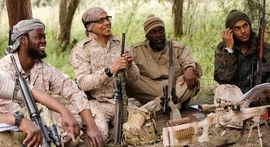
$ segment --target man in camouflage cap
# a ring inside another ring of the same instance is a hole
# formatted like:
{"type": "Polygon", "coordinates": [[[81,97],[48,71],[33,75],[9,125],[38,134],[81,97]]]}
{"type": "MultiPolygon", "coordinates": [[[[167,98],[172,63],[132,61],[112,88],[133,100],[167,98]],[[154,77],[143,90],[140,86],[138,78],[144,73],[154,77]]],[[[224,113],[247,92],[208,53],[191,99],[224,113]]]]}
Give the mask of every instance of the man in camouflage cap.
{"type": "MultiPolygon", "coordinates": [[[[43,138],[42,137],[42,133],[39,127],[35,123],[31,121],[29,117],[24,116],[22,112],[16,110],[15,114],[6,114],[0,113],[0,125],[7,125],[13,127],[12,132],[19,130],[26,133],[23,136],[27,135],[27,137],[22,139],[22,144],[29,146],[37,146],[42,145],[43,138]]],[[[55,111],[60,114],[63,118],[62,117],[62,122],[65,128],[70,128],[70,133],[74,139],[77,137],[76,132],[79,132],[79,125],[76,119],[66,107],[56,100],[51,96],[44,92],[30,85],[29,88],[33,96],[34,100],[44,105],[50,109],[55,111]]],[[[13,90],[15,87],[14,81],[8,79],[1,75],[0,76],[0,99],[10,100],[13,94],[13,90]]],[[[12,135],[11,130],[7,130],[3,131],[0,131],[0,147],[4,146],[21,147],[21,143],[12,135]]],[[[14,98],[15,100],[22,101],[22,95],[20,91],[14,98]]],[[[44,110],[41,111],[44,112],[44,110]]]]}
{"type": "MultiPolygon", "coordinates": [[[[139,73],[138,69],[128,51],[124,51],[121,55],[121,43],[119,39],[111,33],[111,29],[112,25],[111,20],[112,16],[108,15],[108,13],[102,8],[98,7],[94,7],[85,11],[82,17],[82,22],[85,28],[86,37],[75,46],[70,53],[69,62],[74,69],[75,73],[76,81],[79,87],[83,90],[91,94],[89,103],[90,103],[93,114],[95,114],[94,119],[98,127],[102,134],[104,140],[109,139],[109,125],[114,119],[116,111],[115,101],[113,98],[113,93],[116,89],[115,84],[116,86],[115,79],[120,70],[125,70],[126,81],[131,82],[137,80],[139,73]]],[[[137,102],[135,99],[129,98],[128,105],[129,110],[136,107],[137,102]]]]}
{"type": "MultiPolygon", "coordinates": [[[[61,98],[65,98],[66,103],[67,102],[66,106],[72,113],[81,124],[85,124],[87,128],[85,132],[89,138],[93,146],[103,146],[103,140],[101,134],[96,125],[93,119],[89,104],[87,100],[87,97],[83,91],[79,90],[75,82],[71,80],[68,76],[57,69],[43,60],[42,59],[46,57],[45,49],[46,45],[46,39],[44,31],[46,26],[38,19],[31,19],[27,20],[23,20],[19,22],[14,26],[11,39],[13,45],[7,47],[6,51],[7,55],[3,57],[0,61],[1,74],[11,79],[15,79],[15,70],[9,56],[13,55],[20,71],[25,78],[28,83],[33,86],[46,92],[62,96],[61,98]]],[[[0,100],[2,104],[7,104],[0,108],[0,112],[5,113],[8,107],[8,103],[4,100],[0,100]]],[[[22,101],[16,101],[17,105],[14,105],[14,110],[20,109],[20,104],[22,104],[22,101]]],[[[58,122],[61,127],[59,120],[63,119],[58,115],[60,114],[53,113],[54,117],[58,122]]],[[[70,138],[69,135],[65,135],[65,137],[70,138]]]]}

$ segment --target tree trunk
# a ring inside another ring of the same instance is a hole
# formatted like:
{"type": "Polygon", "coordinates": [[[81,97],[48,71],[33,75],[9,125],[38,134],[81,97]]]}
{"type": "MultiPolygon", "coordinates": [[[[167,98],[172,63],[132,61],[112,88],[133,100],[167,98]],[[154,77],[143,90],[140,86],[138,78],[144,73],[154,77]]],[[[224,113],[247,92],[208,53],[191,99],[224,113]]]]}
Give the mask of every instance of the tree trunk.
{"type": "Polygon", "coordinates": [[[173,21],[174,37],[181,37],[183,34],[182,17],[183,19],[183,4],[184,0],[173,0],[172,5],[172,11],[173,21]]]}
{"type": "Polygon", "coordinates": [[[9,27],[11,31],[13,27],[18,22],[21,20],[30,19],[32,18],[32,16],[31,1],[29,0],[6,0],[6,4],[7,10],[9,21],[9,27]]]}
{"type": "Polygon", "coordinates": [[[70,42],[70,35],[72,22],[74,14],[80,1],[81,0],[61,0],[59,8],[59,15],[60,33],[58,39],[58,47],[62,50],[60,51],[65,51],[67,48],[70,42]]]}

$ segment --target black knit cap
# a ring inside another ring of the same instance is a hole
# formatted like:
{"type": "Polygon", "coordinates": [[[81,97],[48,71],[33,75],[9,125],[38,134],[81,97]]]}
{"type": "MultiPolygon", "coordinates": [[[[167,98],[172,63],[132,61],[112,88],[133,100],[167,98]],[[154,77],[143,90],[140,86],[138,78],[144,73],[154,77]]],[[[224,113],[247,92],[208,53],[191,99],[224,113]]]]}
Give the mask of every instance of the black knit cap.
{"type": "Polygon", "coordinates": [[[237,10],[231,10],[229,14],[228,14],[226,18],[225,25],[226,28],[230,28],[236,23],[241,20],[246,20],[249,24],[251,28],[251,23],[250,19],[247,14],[241,11],[237,10]]]}

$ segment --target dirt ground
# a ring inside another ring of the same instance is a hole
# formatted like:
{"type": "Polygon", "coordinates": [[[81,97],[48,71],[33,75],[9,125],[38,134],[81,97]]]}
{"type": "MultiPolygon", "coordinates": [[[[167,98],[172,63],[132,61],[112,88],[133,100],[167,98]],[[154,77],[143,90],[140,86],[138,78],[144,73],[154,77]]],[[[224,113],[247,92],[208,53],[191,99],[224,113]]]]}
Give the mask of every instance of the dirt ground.
{"type": "MultiPolygon", "coordinates": [[[[238,140],[240,135],[241,129],[235,129],[223,127],[211,127],[209,130],[209,137],[210,141],[202,143],[200,143],[190,144],[185,147],[213,147],[221,145],[226,143],[230,143],[238,140]]],[[[247,141],[249,134],[249,129],[245,129],[244,135],[241,140],[231,146],[234,147],[260,147],[260,140],[258,134],[258,129],[254,128],[248,141],[247,143],[247,141]]],[[[199,121],[203,119],[204,118],[200,118],[197,116],[205,116],[208,114],[206,113],[200,112],[194,109],[189,108],[189,109],[181,111],[182,118],[183,117],[190,117],[192,122],[195,121],[199,121]]],[[[265,147],[270,147],[270,135],[268,125],[264,124],[263,122],[260,126],[260,132],[262,135],[261,139],[262,141],[262,146],[265,147]]],[[[169,120],[169,116],[163,116],[161,112],[157,112],[157,117],[156,121],[157,129],[158,134],[162,134],[162,130],[166,125],[167,121],[169,120]]],[[[160,147],[164,146],[162,141],[152,145],[146,145],[149,147],[160,147]]],[[[85,139],[84,142],[80,147],[88,147],[89,145],[85,139]]],[[[129,147],[131,147],[130,144],[129,147]]]]}
{"type": "MultiPolygon", "coordinates": [[[[209,137],[210,141],[202,143],[189,144],[187,147],[212,147],[221,145],[226,143],[230,143],[238,140],[240,135],[241,129],[233,129],[226,127],[217,127],[212,126],[209,130],[209,137]]],[[[247,143],[247,139],[249,134],[249,130],[247,129],[245,130],[244,135],[241,140],[236,143],[236,144],[232,145],[232,147],[259,147],[260,145],[259,137],[258,136],[258,131],[255,127],[251,133],[251,136],[247,143]]],[[[268,125],[263,124],[259,126],[261,131],[262,137],[262,141],[263,147],[268,147],[270,146],[270,142],[269,137],[270,137],[268,125]]],[[[195,121],[200,121],[200,119],[198,119],[194,116],[199,116],[208,115],[205,113],[199,112],[196,110],[192,109],[188,109],[188,110],[181,111],[182,116],[185,117],[190,117],[192,122],[195,121]]],[[[164,116],[160,115],[159,116],[160,122],[158,119],[158,131],[160,131],[163,129],[160,129],[167,125],[165,125],[169,118],[165,119],[164,120],[164,116]]],[[[163,146],[162,142],[161,144],[157,145],[158,146],[163,146]]]]}
{"type": "MultiPolygon", "coordinates": [[[[210,141],[202,143],[196,143],[187,145],[186,147],[216,147],[223,144],[228,143],[230,143],[238,140],[240,135],[241,129],[234,129],[226,127],[213,127],[213,126],[209,128],[209,132],[208,136],[210,141]]],[[[249,129],[246,129],[243,136],[241,140],[231,146],[234,147],[260,147],[260,139],[258,133],[258,129],[254,128],[248,140],[249,133],[249,129]]],[[[191,108],[189,108],[185,110],[181,110],[181,113],[182,117],[189,117],[191,120],[191,122],[197,121],[197,122],[202,120],[207,116],[207,112],[201,112],[191,108]]],[[[260,125],[260,129],[262,144],[263,147],[270,147],[270,138],[269,125],[268,127],[269,122],[267,123],[263,123],[260,125]]],[[[169,119],[169,116],[163,116],[161,111],[159,111],[156,115],[156,125],[157,133],[161,135],[162,133],[162,129],[167,126],[166,125],[169,119]]],[[[85,136],[83,134],[81,137],[81,141],[82,141],[79,147],[88,147],[90,146],[85,136]]],[[[151,145],[147,145],[147,147],[163,147],[163,142],[161,141],[155,144],[151,145]]],[[[196,99],[190,102],[191,103],[196,103],[196,99]]],[[[130,145],[127,147],[131,147],[130,145]]],[[[228,146],[224,146],[222,147],[226,147],[228,146]]]]}

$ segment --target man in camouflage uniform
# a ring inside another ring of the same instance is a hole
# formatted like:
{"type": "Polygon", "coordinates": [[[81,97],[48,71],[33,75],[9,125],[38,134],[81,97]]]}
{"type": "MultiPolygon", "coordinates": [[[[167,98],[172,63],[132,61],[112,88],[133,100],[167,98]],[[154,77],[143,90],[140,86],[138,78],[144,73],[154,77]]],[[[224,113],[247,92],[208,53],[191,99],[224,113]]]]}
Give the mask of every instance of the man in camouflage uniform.
{"type": "MultiPolygon", "coordinates": [[[[148,102],[149,106],[155,99],[155,103],[159,105],[160,103],[160,97],[163,96],[163,86],[168,85],[169,71],[170,70],[169,63],[169,42],[166,38],[165,33],[165,25],[162,19],[152,14],[150,14],[146,19],[144,23],[144,28],[146,40],[141,42],[134,43],[130,48],[130,52],[133,58],[135,63],[138,67],[140,71],[139,79],[128,87],[128,93],[133,97],[134,97],[144,104],[148,102]]],[[[202,71],[200,67],[194,60],[190,53],[190,50],[184,45],[178,42],[173,41],[173,46],[172,48],[173,52],[172,59],[173,65],[175,69],[175,74],[176,84],[175,86],[178,105],[179,109],[183,106],[180,105],[185,102],[187,104],[192,97],[196,95],[200,88],[199,79],[202,74],[202,71]]]]}
{"type": "MultiPolygon", "coordinates": [[[[242,93],[245,93],[250,90],[250,80],[252,68],[252,64],[255,65],[257,57],[257,50],[258,46],[257,37],[256,33],[252,29],[252,25],[250,19],[247,14],[241,11],[237,10],[232,10],[227,16],[225,21],[225,25],[226,29],[222,33],[222,37],[221,35],[223,41],[218,44],[215,53],[215,62],[214,79],[220,84],[230,84],[235,85],[241,89],[242,93]]],[[[263,62],[269,64],[270,60],[270,44],[264,41],[264,51],[263,62]]],[[[207,103],[212,104],[214,97],[214,93],[210,93],[204,95],[200,97],[198,103],[207,103]]],[[[270,78],[270,73],[263,75],[262,83],[269,82],[270,78]]]]}
{"type": "MultiPolygon", "coordinates": [[[[215,52],[215,62],[214,79],[220,84],[232,84],[237,86],[241,89],[243,93],[247,92],[250,88],[250,82],[249,77],[251,74],[252,64],[256,63],[257,51],[258,46],[257,37],[256,33],[252,31],[251,22],[249,17],[243,12],[236,10],[232,10],[226,17],[225,25],[226,29],[222,33],[222,37],[223,41],[219,43],[215,52]]],[[[270,62],[270,44],[265,42],[264,45],[264,51],[263,62],[270,62]]],[[[270,78],[270,74],[263,77],[263,83],[268,81],[269,83],[270,78]]]]}
{"type": "MultiPolygon", "coordinates": [[[[70,132],[72,136],[73,140],[74,139],[78,136],[80,130],[79,129],[79,125],[77,121],[71,113],[66,107],[56,100],[53,97],[42,91],[37,89],[30,85],[29,88],[33,96],[34,100],[44,105],[50,109],[55,111],[60,114],[61,114],[62,120],[61,122],[66,130],[65,131],[70,132]],[[68,131],[67,128],[71,128],[68,131]]],[[[41,131],[39,127],[33,122],[28,118],[23,116],[24,115],[19,116],[14,114],[6,114],[0,113],[0,124],[4,123],[11,126],[17,126],[19,129],[27,134],[27,136],[23,141],[22,143],[32,147],[33,146],[37,147],[37,146],[41,145],[42,140],[43,140],[41,131]]],[[[11,98],[13,94],[12,88],[13,90],[15,86],[14,81],[13,81],[4,77],[4,76],[0,75],[0,98],[3,99],[7,99],[5,100],[11,99],[11,98]]],[[[3,131],[5,132],[0,132],[0,147],[4,146],[21,147],[21,143],[12,136],[10,131],[3,131]]],[[[22,101],[22,96],[20,91],[14,98],[18,101],[22,101]]],[[[15,112],[18,114],[21,112],[15,112]]]]}
{"type": "MultiPolygon", "coordinates": [[[[126,51],[121,56],[121,44],[119,39],[112,35],[111,30],[111,16],[109,16],[105,10],[99,7],[93,7],[83,13],[82,17],[82,21],[85,27],[85,32],[87,37],[77,44],[72,50],[70,54],[69,61],[73,68],[74,68],[76,80],[79,87],[83,90],[91,93],[91,97],[90,102],[92,112],[95,116],[94,115],[94,119],[99,129],[102,133],[103,139],[108,139],[109,131],[109,123],[114,119],[115,111],[115,101],[112,96],[115,89],[115,78],[117,73],[121,70],[125,70],[126,82],[129,82],[137,80],[139,73],[138,69],[128,51],[126,51]]],[[[128,109],[136,108],[136,100],[129,98],[128,109]]]]}
{"type": "MultiPolygon", "coordinates": [[[[45,49],[46,45],[46,39],[44,31],[46,26],[38,19],[30,19],[28,20],[23,20],[17,23],[13,28],[13,32],[11,37],[12,45],[7,47],[6,50],[7,55],[3,57],[0,61],[0,67],[1,71],[0,73],[9,78],[15,80],[15,70],[12,62],[9,56],[13,55],[18,66],[19,70],[25,77],[27,82],[31,85],[48,93],[51,92],[55,94],[59,95],[66,99],[67,103],[66,106],[72,113],[80,123],[84,122],[87,127],[86,133],[88,136],[93,146],[103,146],[103,142],[101,134],[96,125],[93,119],[87,97],[83,91],[79,90],[75,82],[70,79],[67,75],[61,72],[51,65],[47,64],[45,61],[41,60],[46,57],[45,49]]],[[[6,100],[1,100],[1,105],[0,112],[5,113],[10,102],[6,100]]],[[[19,110],[21,109],[20,105],[23,101],[18,101],[14,106],[13,110],[19,110]]],[[[55,118],[59,122],[60,118],[59,114],[54,114],[55,118]]]]}

